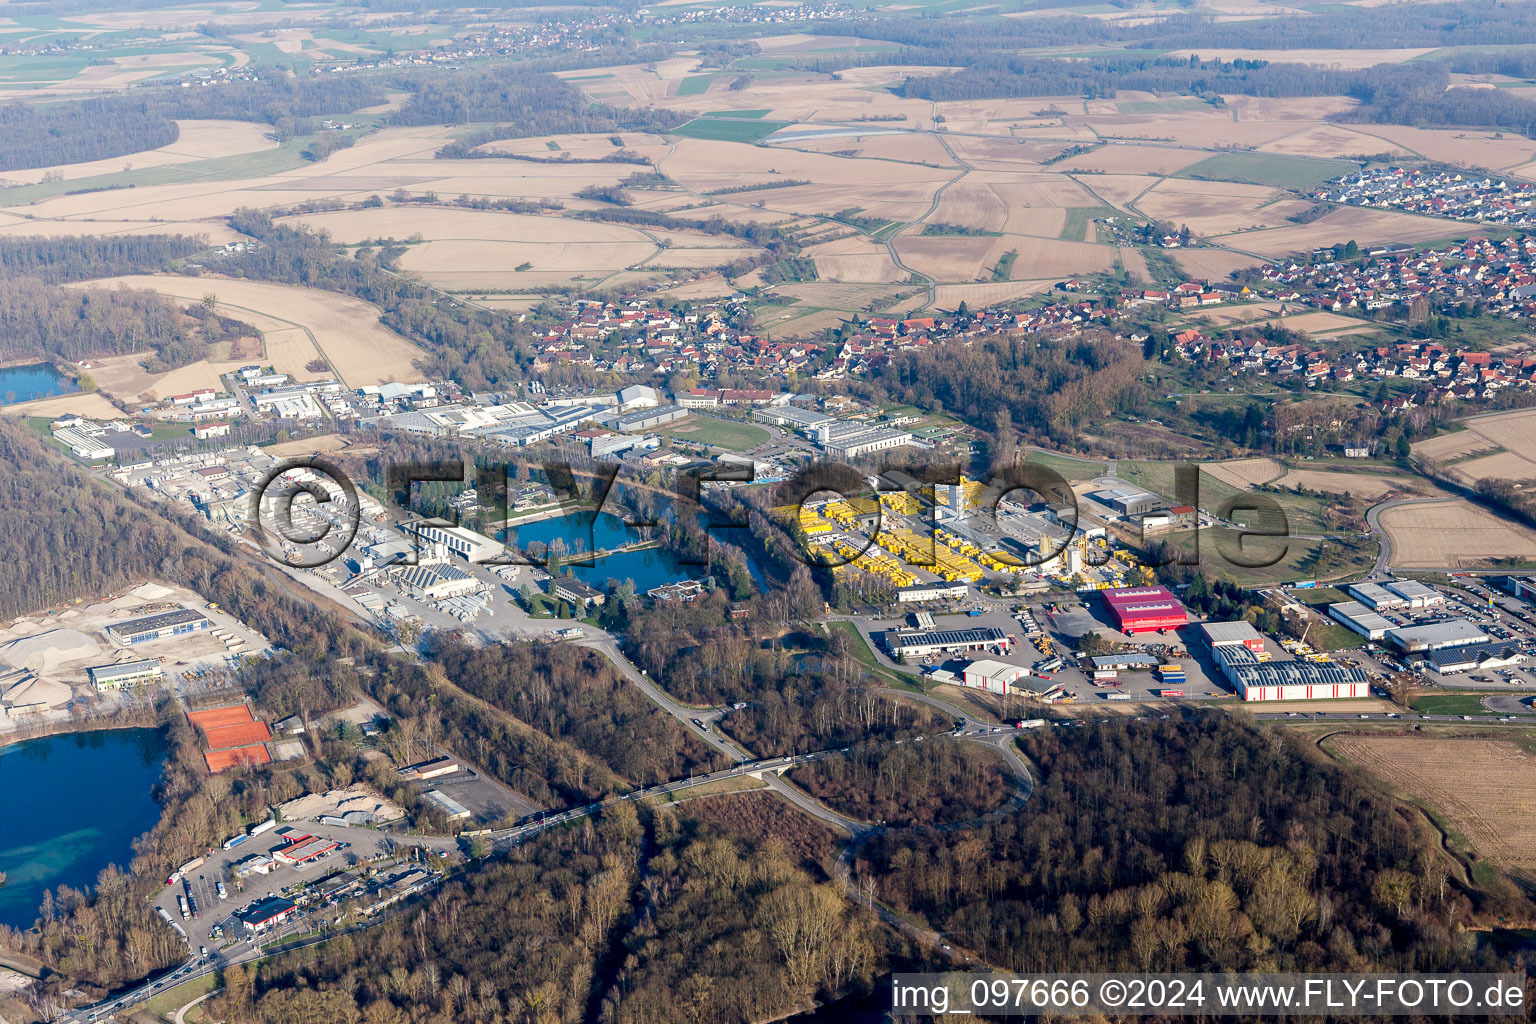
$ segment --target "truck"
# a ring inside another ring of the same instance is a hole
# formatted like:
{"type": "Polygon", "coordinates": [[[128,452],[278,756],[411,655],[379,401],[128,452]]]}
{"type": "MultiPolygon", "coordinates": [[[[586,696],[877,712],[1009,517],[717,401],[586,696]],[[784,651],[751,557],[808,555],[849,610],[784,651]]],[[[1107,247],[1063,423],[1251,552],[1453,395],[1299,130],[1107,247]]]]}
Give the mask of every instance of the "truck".
{"type": "Polygon", "coordinates": [[[219,899],[223,900],[227,899],[227,890],[223,881],[216,882],[216,891],[219,899]]]}
{"type": "Polygon", "coordinates": [[[1131,695],[1121,692],[1104,695],[1106,700],[1115,701],[1127,701],[1131,700],[1131,695]]]}
{"type": "Polygon", "coordinates": [[[968,617],[980,617],[983,613],[981,609],[973,608],[967,612],[968,617]]]}
{"type": "Polygon", "coordinates": [[[558,640],[565,641],[569,641],[581,639],[584,635],[584,631],[580,628],[576,627],[568,627],[556,631],[554,634],[558,640]]]}
{"type": "Polygon", "coordinates": [[[247,835],[253,837],[262,834],[276,827],[277,823],[275,818],[269,818],[269,819],[251,826],[247,829],[247,835]]]}
{"type": "Polygon", "coordinates": [[[250,834],[240,834],[225,841],[222,848],[227,851],[245,842],[250,838],[250,834]]]}
{"type": "Polygon", "coordinates": [[[1046,673],[1053,672],[1061,668],[1064,664],[1063,659],[1059,657],[1055,657],[1034,667],[1037,673],[1046,673]]]}
{"type": "Polygon", "coordinates": [[[189,911],[187,899],[184,894],[178,894],[177,898],[179,914],[184,921],[189,917],[189,911]]]}
{"type": "Polygon", "coordinates": [[[1032,729],[1043,728],[1046,723],[1044,719],[1031,719],[1029,720],[1020,720],[1015,723],[1015,728],[1020,729],[1032,729]]]}

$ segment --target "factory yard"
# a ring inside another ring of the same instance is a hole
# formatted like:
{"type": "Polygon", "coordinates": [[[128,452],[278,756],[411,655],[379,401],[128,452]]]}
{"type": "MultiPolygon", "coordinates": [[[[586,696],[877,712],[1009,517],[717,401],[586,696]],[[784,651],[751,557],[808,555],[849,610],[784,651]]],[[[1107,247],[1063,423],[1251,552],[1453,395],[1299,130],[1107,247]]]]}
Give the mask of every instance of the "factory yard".
{"type": "Polygon", "coordinates": [[[1367,768],[1409,798],[1425,803],[1442,817],[1446,826],[1465,838],[1478,855],[1529,879],[1536,878],[1536,757],[1511,741],[1470,738],[1376,736],[1332,736],[1325,745],[1339,756],[1367,768]]]}
{"type": "Polygon", "coordinates": [[[103,710],[139,700],[143,685],[168,686],[184,694],[197,694],[212,684],[235,659],[265,653],[271,646],[263,636],[186,589],[149,582],[120,595],[93,604],[67,607],[50,614],[21,617],[0,628],[0,731],[42,722],[67,720],[71,704],[83,710],[103,710]],[[190,630],[126,642],[118,633],[132,624],[163,614],[197,620],[190,630]],[[132,672],[126,683],[92,681],[114,671],[132,672]]]}
{"type": "Polygon", "coordinates": [[[232,958],[255,946],[310,929],[302,924],[304,917],[322,908],[299,895],[300,891],[365,859],[381,874],[390,874],[390,865],[397,864],[401,871],[409,868],[412,848],[419,847],[431,855],[424,864],[456,855],[459,843],[454,837],[411,836],[305,821],[245,838],[230,848],[215,850],[201,860],[190,863],[169,880],[154,901],[155,909],[185,936],[193,957],[204,947],[212,954],[232,958]],[[301,904],[301,912],[278,925],[252,931],[236,915],[264,898],[288,896],[301,904]],[[301,847],[323,849],[335,845],[333,850],[294,866],[283,862],[284,851],[301,847]],[[189,913],[183,918],[178,898],[187,899],[189,913]],[[226,897],[219,899],[218,884],[223,883],[226,897]],[[308,838],[290,841],[285,832],[308,838]],[[268,865],[264,870],[251,870],[252,865],[268,865]]]}

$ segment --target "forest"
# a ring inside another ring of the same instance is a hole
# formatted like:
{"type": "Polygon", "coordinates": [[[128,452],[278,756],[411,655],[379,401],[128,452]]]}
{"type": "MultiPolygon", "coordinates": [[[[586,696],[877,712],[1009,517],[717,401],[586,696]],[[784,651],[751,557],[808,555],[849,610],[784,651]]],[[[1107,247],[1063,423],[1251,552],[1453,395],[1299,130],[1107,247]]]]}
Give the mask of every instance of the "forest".
{"type": "Polygon", "coordinates": [[[104,159],[169,145],[179,138],[179,129],[171,118],[146,101],[135,98],[95,98],[67,103],[32,105],[14,101],[0,106],[0,136],[6,139],[5,147],[0,147],[0,172],[104,159]]]}
{"type": "Polygon", "coordinates": [[[625,644],[627,653],[679,702],[696,705],[748,702],[748,708],[733,711],[722,719],[719,728],[760,757],[846,746],[855,742],[907,738],[948,729],[951,721],[927,708],[894,701],[854,658],[850,635],[839,629],[824,635],[791,629],[791,622],[813,621],[821,615],[822,597],[808,570],[802,565],[789,584],[757,603],[767,605],[757,619],[739,623],[694,604],[680,607],[660,605],[632,617],[625,644]]]}
{"type": "Polygon", "coordinates": [[[1016,784],[996,752],[940,736],[921,745],[912,744],[858,743],[845,756],[816,762],[793,769],[787,776],[812,795],[842,813],[861,820],[887,822],[893,825],[930,825],[967,820],[1003,805],[1014,793],[1016,784]]]}
{"type": "Polygon", "coordinates": [[[429,656],[442,665],[450,682],[533,728],[574,745],[635,786],[647,786],[719,767],[718,757],[628,681],[597,651],[569,645],[500,644],[475,649],[448,637],[433,636],[429,656]]]}
{"type": "Polygon", "coordinates": [[[1277,730],[1257,731],[1225,714],[1205,711],[1166,722],[1102,722],[1094,727],[1034,733],[1020,743],[1041,777],[1025,814],[1002,817],[963,837],[902,832],[878,836],[865,849],[856,870],[877,880],[883,900],[956,935],[960,941],[1006,971],[1055,971],[1090,962],[1102,970],[1179,971],[1493,971],[1495,955],[1456,936],[1478,913],[1527,920],[1532,906],[1509,886],[1494,894],[1466,889],[1451,876],[1431,837],[1409,823],[1363,774],[1338,768],[1277,730]]]}
{"type": "Polygon", "coordinates": [[[1146,397],[1142,377],[1147,367],[1140,353],[1107,335],[1086,332],[1056,336],[1040,335],[1027,338],[988,337],[970,345],[949,344],[899,351],[861,386],[871,399],[947,411],[991,433],[994,450],[1004,454],[1014,451],[1019,440],[1075,442],[1082,428],[1133,408],[1146,397]]]}
{"type": "Polygon", "coordinates": [[[584,133],[607,134],[624,131],[666,131],[688,119],[670,111],[651,108],[619,108],[591,102],[579,89],[554,75],[511,66],[421,80],[410,102],[390,116],[390,124],[405,126],[499,122],[493,127],[480,130],[446,145],[436,156],[443,158],[456,158],[471,154],[481,146],[492,141],[544,135],[584,133]]]}
{"type": "Polygon", "coordinates": [[[623,802],[580,824],[547,835],[450,880],[428,903],[367,930],[278,958],[257,972],[237,967],[223,971],[224,991],[209,1004],[210,1011],[231,1024],[495,1024],[512,1021],[546,1024],[677,1024],[680,1020],[734,1024],[777,1019],[823,998],[866,987],[884,959],[871,917],[853,908],[833,885],[810,877],[776,842],[732,833],[690,816],[686,808],[641,809],[623,802]]]}
{"type": "Polygon", "coordinates": [[[255,330],[198,305],[184,310],[179,303],[146,290],[64,288],[31,278],[0,278],[0,360],[47,357],[73,362],[88,357],[122,355],[152,350],[156,353],[145,362],[151,372],[162,372],[206,357],[208,344],[254,334],[255,330]]]}
{"type": "Polygon", "coordinates": [[[242,548],[225,533],[204,533],[201,518],[166,519],[163,504],[151,512],[121,492],[90,477],[13,420],[0,420],[0,545],[5,565],[26,567],[28,571],[11,573],[0,593],[0,618],[9,618],[56,606],[77,597],[91,599],[151,579],[192,589],[300,656],[317,658],[327,651],[342,656],[359,653],[366,646],[360,635],[329,612],[292,596],[276,574],[235,556],[242,548]]]}
{"type": "Polygon", "coordinates": [[[88,280],[92,278],[165,271],[177,260],[184,259],[209,247],[206,238],[177,235],[80,235],[76,236],[0,236],[0,277],[32,277],[51,284],[88,280]]]}
{"type": "Polygon", "coordinates": [[[297,119],[348,113],[385,100],[378,80],[356,75],[321,79],[291,79],[273,75],[258,82],[227,83],[219,88],[183,89],[168,85],[135,90],[131,96],[94,98],[35,104],[14,102],[0,106],[0,135],[7,143],[0,151],[0,172],[112,158],[170,145],[180,136],[174,119],[226,119],[271,124],[280,140],[298,133],[297,119]]]}

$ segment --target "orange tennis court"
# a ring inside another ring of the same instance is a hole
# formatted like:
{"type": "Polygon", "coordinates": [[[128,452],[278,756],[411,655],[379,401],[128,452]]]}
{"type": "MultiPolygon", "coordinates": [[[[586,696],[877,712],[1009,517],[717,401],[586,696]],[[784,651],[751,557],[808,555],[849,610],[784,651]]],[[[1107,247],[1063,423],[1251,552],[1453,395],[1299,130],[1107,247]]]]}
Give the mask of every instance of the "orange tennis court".
{"type": "Polygon", "coordinates": [[[233,749],[205,752],[204,757],[210,772],[216,774],[233,767],[243,764],[264,764],[270,762],[271,758],[264,744],[233,749]]]}
{"type": "Polygon", "coordinates": [[[241,703],[227,706],[188,712],[187,717],[194,726],[205,729],[247,723],[255,720],[248,705],[241,703]]]}

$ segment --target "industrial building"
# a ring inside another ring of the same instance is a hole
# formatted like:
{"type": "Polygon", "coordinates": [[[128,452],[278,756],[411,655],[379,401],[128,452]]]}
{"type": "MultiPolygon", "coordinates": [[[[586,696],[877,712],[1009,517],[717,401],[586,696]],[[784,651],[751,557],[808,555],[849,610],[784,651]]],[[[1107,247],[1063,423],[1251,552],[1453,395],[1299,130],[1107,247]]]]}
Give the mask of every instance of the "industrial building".
{"type": "Polygon", "coordinates": [[[465,819],[471,817],[471,812],[465,807],[447,795],[433,789],[424,794],[424,798],[439,808],[450,821],[465,819]]]}
{"type": "Polygon", "coordinates": [[[321,837],[310,836],[273,852],[272,857],[276,862],[295,866],[308,863],[316,859],[334,852],[340,848],[340,843],[321,837]]]}
{"type": "Polygon", "coordinates": [[[1095,673],[1102,671],[1112,673],[1124,670],[1137,670],[1150,671],[1161,664],[1155,656],[1138,652],[1127,652],[1107,655],[1094,656],[1090,660],[1095,673]]]}
{"type": "Polygon", "coordinates": [[[1366,582],[1348,585],[1347,592],[1371,610],[1376,611],[1407,607],[1407,599],[1375,583],[1366,582]]]}
{"type": "Polygon", "coordinates": [[[449,551],[470,562],[481,562],[503,554],[505,549],[501,543],[474,531],[453,525],[443,520],[424,520],[407,526],[406,530],[414,533],[423,542],[443,544],[449,551]]]}
{"type": "Polygon", "coordinates": [[[930,583],[918,583],[898,588],[897,593],[898,603],[915,603],[951,599],[959,600],[968,597],[969,585],[963,581],[949,582],[940,580],[930,583]]]}
{"type": "Polygon", "coordinates": [[[144,659],[109,665],[91,667],[87,669],[90,680],[98,691],[112,690],[149,683],[157,683],[163,679],[163,671],[159,659],[144,659]]]}
{"type": "Polygon", "coordinates": [[[210,629],[212,624],[206,615],[189,609],[180,609],[175,611],[156,614],[111,625],[106,628],[107,637],[118,643],[130,645],[152,641],[172,636],[210,629]]]}
{"type": "Polygon", "coordinates": [[[1029,672],[1023,668],[992,660],[980,660],[969,663],[964,670],[963,679],[963,686],[985,689],[993,693],[1004,694],[1022,678],[1029,676],[1029,672]]]}
{"type": "Polygon", "coordinates": [[[1209,622],[1201,625],[1200,629],[1208,647],[1213,649],[1221,646],[1241,645],[1258,655],[1264,648],[1264,637],[1248,622],[1240,620],[1228,622],[1209,622]]]}
{"type": "Polygon", "coordinates": [[[1404,653],[1417,653],[1489,642],[1490,637],[1476,625],[1466,620],[1448,620],[1419,626],[1394,628],[1387,631],[1385,638],[1404,653]]]}
{"type": "Polygon", "coordinates": [[[78,458],[88,461],[113,458],[116,454],[115,449],[98,438],[82,431],[70,428],[63,428],[54,431],[52,435],[54,440],[69,447],[72,453],[78,458]]]}
{"type": "Polygon", "coordinates": [[[941,653],[954,653],[995,646],[1006,650],[1010,643],[1002,629],[991,627],[976,628],[888,631],[883,635],[892,655],[903,658],[924,658],[941,653]]]}
{"type": "Polygon", "coordinates": [[[1423,668],[1442,676],[1471,671],[1508,668],[1523,663],[1524,657],[1514,645],[1499,643],[1488,643],[1459,646],[1429,651],[1424,660],[1423,668]]]}
{"type": "Polygon", "coordinates": [[[909,445],[913,439],[911,434],[893,429],[849,422],[836,424],[841,430],[820,429],[821,443],[824,451],[832,457],[842,459],[854,459],[871,453],[909,445]]]}
{"type": "Polygon", "coordinates": [[[442,757],[402,768],[397,773],[403,778],[423,780],[450,774],[459,770],[460,765],[453,757],[442,757]]]}
{"type": "Polygon", "coordinates": [[[1133,516],[1151,512],[1163,505],[1163,499],[1153,493],[1142,491],[1128,491],[1115,489],[1092,492],[1090,498],[1124,516],[1133,516]]]}
{"type": "Polygon", "coordinates": [[[1101,592],[1106,606],[1119,631],[1127,635],[1180,628],[1188,623],[1186,609],[1167,588],[1159,586],[1108,589],[1101,592]]]}
{"type": "Polygon", "coordinates": [[[1331,618],[1369,640],[1374,641],[1382,639],[1393,626],[1391,622],[1370,609],[1360,601],[1337,602],[1329,606],[1328,613],[1331,618]]]}
{"type": "Polygon", "coordinates": [[[1233,688],[1245,702],[1369,697],[1370,693],[1368,676],[1362,669],[1331,662],[1294,661],[1282,662],[1262,662],[1255,653],[1242,644],[1230,644],[1213,648],[1211,653],[1215,662],[1233,688]]]}
{"type": "Polygon", "coordinates": [[[1506,590],[1515,597],[1536,602],[1536,579],[1529,577],[1515,576],[1511,575],[1505,578],[1504,585],[1506,590]]]}
{"type": "Polygon", "coordinates": [[[625,432],[649,429],[685,418],[691,413],[675,405],[662,405],[654,408],[642,409],[621,415],[612,421],[613,428],[625,432]]]}
{"type": "Polygon", "coordinates": [[[1419,609],[1443,606],[1448,602],[1445,596],[1422,582],[1415,580],[1389,580],[1384,583],[1385,587],[1405,601],[1408,608],[1419,609]]]}
{"type": "Polygon", "coordinates": [[[297,905],[289,900],[279,897],[267,897],[257,901],[238,915],[247,931],[258,932],[282,924],[297,912],[297,905]]]}
{"type": "Polygon", "coordinates": [[[403,589],[408,590],[422,600],[439,601],[474,592],[481,588],[481,583],[473,575],[451,565],[418,565],[404,567],[391,571],[396,583],[403,589]]]}
{"type": "Polygon", "coordinates": [[[233,876],[238,879],[242,879],[254,874],[267,875],[273,867],[273,861],[271,857],[265,854],[251,854],[237,861],[231,865],[230,870],[233,876]]]}
{"type": "Polygon", "coordinates": [[[551,579],[549,586],[550,595],[560,600],[568,601],[584,609],[593,606],[601,606],[606,600],[603,592],[577,579],[566,577],[551,579]]]}
{"type": "Polygon", "coordinates": [[[801,432],[814,433],[815,429],[823,424],[836,421],[834,417],[822,412],[787,405],[778,407],[754,409],[751,415],[752,419],[776,426],[788,426],[801,432]]]}

